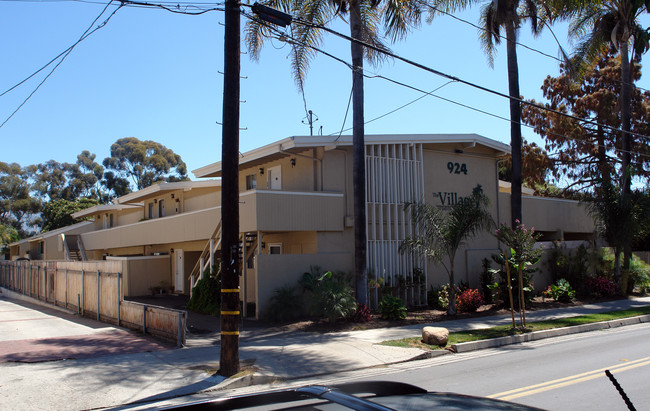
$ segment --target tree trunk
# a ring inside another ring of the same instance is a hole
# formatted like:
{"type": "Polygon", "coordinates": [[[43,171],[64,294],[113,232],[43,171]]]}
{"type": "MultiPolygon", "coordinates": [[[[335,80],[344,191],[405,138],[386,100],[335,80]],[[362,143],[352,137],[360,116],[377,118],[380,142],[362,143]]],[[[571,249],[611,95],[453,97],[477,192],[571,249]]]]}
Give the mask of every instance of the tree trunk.
{"type": "Polygon", "coordinates": [[[512,329],[516,328],[516,326],[514,314],[514,305],[512,291],[512,283],[511,278],[510,265],[509,261],[507,257],[507,252],[506,250],[505,256],[506,260],[505,265],[506,263],[506,269],[507,283],[509,299],[510,310],[512,319],[512,329]]]}
{"type": "Polygon", "coordinates": [[[240,308],[239,297],[238,251],[239,233],[239,174],[238,170],[239,156],[240,53],[240,17],[239,3],[234,0],[225,0],[224,79],[222,143],[222,166],[221,219],[222,223],[221,304],[220,374],[229,377],[239,372],[239,312],[240,308]]]}
{"type": "Polygon", "coordinates": [[[453,316],[457,315],[456,302],[455,281],[454,266],[454,262],[455,256],[451,256],[450,259],[449,280],[448,291],[448,315],[453,316]]]}
{"type": "MultiPolygon", "coordinates": [[[[358,303],[367,305],[367,288],[366,249],[367,245],[366,236],[367,224],[366,211],[365,150],[364,127],[364,100],[363,77],[363,46],[352,41],[351,46],[351,56],[354,69],[352,73],[353,81],[352,103],[353,111],[353,193],[354,215],[354,240],[355,252],[354,259],[356,298],[358,303]]],[[[350,22],[351,38],[362,40],[361,23],[361,9],[359,0],[350,1],[350,22]]]]}
{"type": "MultiPolygon", "coordinates": [[[[626,36],[620,43],[621,75],[621,94],[620,98],[621,112],[622,148],[622,203],[629,205],[631,200],[631,182],[632,172],[631,165],[632,135],[630,134],[631,128],[631,74],[627,38],[626,36]]],[[[623,247],[623,261],[622,263],[625,277],[625,270],[629,269],[632,254],[631,245],[632,238],[627,238],[623,247]]],[[[625,294],[626,290],[622,288],[622,293],[625,294]]],[[[625,280],[623,285],[626,286],[625,280]]]]}
{"type": "Polygon", "coordinates": [[[511,142],[512,167],[511,180],[511,225],[515,229],[517,220],[523,223],[522,216],[522,199],[521,195],[522,189],[522,168],[521,147],[522,143],[521,130],[521,109],[520,102],[514,99],[520,99],[518,68],[516,49],[516,29],[514,21],[509,21],[506,26],[507,54],[508,80],[510,100],[511,142]]]}
{"type": "Polygon", "coordinates": [[[519,294],[520,316],[522,328],[526,328],[525,311],[525,295],[524,291],[523,272],[523,262],[518,265],[518,272],[519,294]]]}

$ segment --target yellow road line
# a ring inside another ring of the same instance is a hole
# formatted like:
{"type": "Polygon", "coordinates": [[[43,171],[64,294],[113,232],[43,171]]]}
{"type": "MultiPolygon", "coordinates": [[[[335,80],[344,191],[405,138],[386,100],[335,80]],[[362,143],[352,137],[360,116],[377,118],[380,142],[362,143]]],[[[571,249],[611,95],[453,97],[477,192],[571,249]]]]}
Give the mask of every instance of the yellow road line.
{"type": "Polygon", "coordinates": [[[643,366],[650,365],[650,357],[646,357],[641,359],[633,361],[628,361],[624,363],[587,372],[550,381],[499,393],[488,396],[490,398],[494,398],[509,401],[518,398],[567,386],[605,376],[604,371],[609,370],[614,374],[643,366]]]}

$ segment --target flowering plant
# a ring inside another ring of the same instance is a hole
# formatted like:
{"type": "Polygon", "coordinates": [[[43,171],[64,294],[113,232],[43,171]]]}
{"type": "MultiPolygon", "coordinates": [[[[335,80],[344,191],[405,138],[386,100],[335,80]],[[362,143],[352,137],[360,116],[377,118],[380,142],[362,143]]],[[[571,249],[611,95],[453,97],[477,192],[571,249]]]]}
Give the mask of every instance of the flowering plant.
{"type": "Polygon", "coordinates": [[[597,276],[596,278],[592,277],[587,280],[587,284],[588,288],[592,290],[592,292],[601,296],[612,296],[616,294],[616,284],[611,280],[603,276],[597,276]]]}
{"type": "Polygon", "coordinates": [[[464,312],[475,312],[480,306],[484,304],[484,298],[482,293],[477,289],[469,289],[469,288],[462,291],[458,296],[457,303],[457,307],[459,311],[464,312]]]}

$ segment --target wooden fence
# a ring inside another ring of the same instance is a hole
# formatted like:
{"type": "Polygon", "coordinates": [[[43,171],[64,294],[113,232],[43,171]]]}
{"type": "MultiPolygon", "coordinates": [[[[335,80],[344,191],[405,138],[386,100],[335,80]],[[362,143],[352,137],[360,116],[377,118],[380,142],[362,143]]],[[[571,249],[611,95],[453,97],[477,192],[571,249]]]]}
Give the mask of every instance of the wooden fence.
{"type": "Polygon", "coordinates": [[[185,343],[186,312],[157,306],[128,301],[124,301],[123,261],[0,261],[0,286],[40,301],[74,311],[81,315],[104,322],[125,327],[175,343],[180,347],[185,343]]]}

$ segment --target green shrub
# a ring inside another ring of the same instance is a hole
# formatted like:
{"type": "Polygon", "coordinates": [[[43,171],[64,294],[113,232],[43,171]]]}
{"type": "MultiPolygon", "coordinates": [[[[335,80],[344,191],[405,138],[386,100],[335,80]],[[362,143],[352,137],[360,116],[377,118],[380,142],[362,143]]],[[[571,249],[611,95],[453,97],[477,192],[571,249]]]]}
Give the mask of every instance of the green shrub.
{"type": "Polygon", "coordinates": [[[268,320],[272,322],[284,322],[294,320],[301,317],[303,313],[303,306],[301,298],[295,294],[296,288],[286,285],[285,286],[275,289],[273,295],[270,300],[270,306],[267,313],[268,320]]]}
{"type": "Polygon", "coordinates": [[[575,296],[575,292],[569,283],[566,279],[561,278],[555,284],[549,285],[547,289],[542,293],[546,297],[551,298],[559,302],[563,302],[568,303],[574,300],[575,296]]]}
{"type": "MultiPolygon", "coordinates": [[[[427,293],[427,296],[430,307],[431,306],[444,311],[448,311],[449,301],[449,288],[448,284],[444,284],[446,285],[436,287],[435,289],[432,285],[430,289],[427,293]]],[[[456,285],[456,295],[458,295],[460,291],[459,287],[456,285]]]]}
{"type": "Polygon", "coordinates": [[[192,296],[187,305],[188,309],[195,312],[205,314],[220,314],[221,284],[221,280],[219,274],[218,265],[211,270],[209,274],[203,277],[192,290],[192,296]]]}
{"type": "MultiPolygon", "coordinates": [[[[509,307],[509,300],[507,278],[507,274],[505,268],[500,269],[490,269],[494,276],[498,275],[498,281],[488,287],[496,293],[496,298],[501,301],[503,307],[509,307]]],[[[528,307],[534,295],[534,289],[532,282],[533,273],[538,269],[529,267],[524,269],[522,275],[524,287],[523,288],[526,307],[528,307]]],[[[513,302],[515,308],[519,307],[519,294],[518,275],[517,270],[511,266],[510,272],[513,302]]],[[[501,255],[495,254],[491,257],[495,262],[503,267],[505,266],[505,260],[501,255]]]]}
{"type": "Polygon", "coordinates": [[[480,284],[484,299],[486,303],[492,303],[493,299],[492,290],[488,287],[494,283],[493,273],[490,270],[490,261],[486,258],[482,258],[482,271],[480,275],[480,284]]]}
{"type": "Polygon", "coordinates": [[[390,295],[385,295],[379,304],[378,310],[381,315],[382,319],[393,320],[398,320],[406,318],[406,308],[403,302],[400,298],[394,297],[390,295]]]}
{"type": "Polygon", "coordinates": [[[630,274],[628,284],[628,293],[631,293],[635,288],[642,294],[647,294],[650,290],[650,265],[646,264],[645,262],[635,255],[634,255],[630,262],[630,274]]]}
{"type": "Polygon", "coordinates": [[[302,278],[299,282],[304,291],[311,294],[309,311],[313,315],[326,318],[330,321],[334,321],[340,318],[349,318],[357,311],[357,305],[352,288],[349,284],[351,278],[342,273],[337,273],[327,272],[321,275],[318,267],[314,267],[309,273],[304,273],[302,278]]]}

